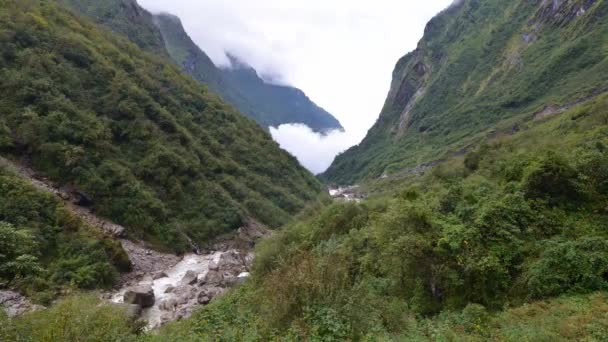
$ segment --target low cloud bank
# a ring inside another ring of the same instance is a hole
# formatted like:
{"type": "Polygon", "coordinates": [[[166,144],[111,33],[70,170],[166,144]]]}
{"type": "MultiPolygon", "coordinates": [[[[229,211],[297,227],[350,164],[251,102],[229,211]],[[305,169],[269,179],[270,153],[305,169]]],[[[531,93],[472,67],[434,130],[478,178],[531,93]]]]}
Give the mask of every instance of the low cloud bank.
{"type": "Polygon", "coordinates": [[[358,144],[362,137],[356,137],[339,130],[332,131],[324,135],[312,131],[308,126],[301,124],[286,124],[277,128],[271,126],[270,131],[275,141],[279,143],[281,147],[289,152],[297,158],[301,164],[313,173],[318,174],[324,172],[331,164],[337,154],[343,152],[351,146],[358,144]]]}

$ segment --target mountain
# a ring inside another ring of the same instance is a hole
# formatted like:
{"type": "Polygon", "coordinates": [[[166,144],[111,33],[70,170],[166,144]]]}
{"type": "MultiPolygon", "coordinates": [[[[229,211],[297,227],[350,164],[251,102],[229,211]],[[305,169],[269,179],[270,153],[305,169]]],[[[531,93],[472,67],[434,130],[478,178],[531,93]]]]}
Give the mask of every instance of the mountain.
{"type": "Polygon", "coordinates": [[[78,13],[86,16],[118,33],[124,34],[137,45],[160,56],[167,56],[185,72],[198,81],[205,84],[213,91],[235,107],[242,113],[258,122],[263,128],[274,127],[289,123],[302,123],[319,132],[325,132],[336,129],[342,129],[341,125],[332,115],[316,105],[301,90],[292,87],[273,85],[266,82],[250,67],[240,62],[236,63],[234,68],[220,69],[213,62],[192,40],[186,32],[179,18],[169,14],[153,15],[138,5],[136,0],[117,0],[103,1],[81,0],[57,0],[78,13]]]}
{"type": "Polygon", "coordinates": [[[136,0],[107,0],[99,1],[77,0],[56,0],[59,2],[73,9],[82,14],[90,17],[96,22],[112,29],[114,32],[126,35],[132,41],[143,49],[151,51],[159,55],[168,56],[162,36],[156,27],[153,22],[153,16],[147,11],[139,6],[136,0]]]}
{"type": "Polygon", "coordinates": [[[229,56],[232,66],[221,70],[224,79],[231,88],[237,90],[256,110],[260,117],[255,119],[259,122],[264,122],[265,126],[277,127],[285,123],[303,123],[315,131],[324,133],[336,129],[343,130],[341,124],[333,116],[310,100],[301,90],[293,87],[271,84],[263,80],[252,67],[233,56],[229,56]]]}
{"type": "Polygon", "coordinates": [[[320,194],[321,185],[252,120],[241,115],[202,85],[189,77],[163,58],[141,50],[138,46],[51,2],[11,0],[4,2],[0,12],[0,61],[2,97],[0,101],[0,151],[2,155],[25,163],[60,186],[77,189],[96,213],[126,227],[128,237],[146,240],[156,246],[181,251],[188,248],[187,240],[204,243],[214,236],[238,228],[252,220],[276,227],[282,224],[320,194]]]}
{"type": "Polygon", "coordinates": [[[291,123],[302,123],[319,132],[324,132],[336,129],[342,129],[340,123],[330,114],[315,104],[299,89],[287,86],[276,85],[268,83],[259,76],[255,69],[234,57],[229,55],[233,67],[218,69],[211,60],[191,39],[185,31],[178,17],[167,14],[160,14],[155,16],[155,21],[161,31],[170,56],[184,71],[205,84],[246,115],[252,118],[264,127],[277,127],[282,124],[291,123]]]}
{"type": "Polygon", "coordinates": [[[346,184],[407,172],[468,150],[470,146],[497,132],[515,130],[540,115],[549,115],[605,91],[608,78],[608,63],[606,56],[607,27],[605,20],[607,7],[604,1],[577,0],[573,1],[465,1],[457,2],[430,22],[416,50],[403,57],[396,65],[391,88],[379,119],[361,143],[339,156],[322,178],[330,182],[346,184]]]}

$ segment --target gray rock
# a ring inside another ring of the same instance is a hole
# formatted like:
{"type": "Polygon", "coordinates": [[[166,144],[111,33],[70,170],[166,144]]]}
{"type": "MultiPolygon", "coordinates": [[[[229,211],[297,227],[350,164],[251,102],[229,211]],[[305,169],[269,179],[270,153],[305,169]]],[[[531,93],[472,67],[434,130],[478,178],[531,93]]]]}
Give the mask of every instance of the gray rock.
{"type": "Polygon", "coordinates": [[[153,280],[157,280],[159,279],[166,278],[169,276],[164,272],[159,272],[153,275],[153,280]]]}
{"type": "Polygon", "coordinates": [[[219,265],[213,261],[211,261],[208,266],[209,270],[214,271],[218,271],[219,269],[219,265]]]}
{"type": "Polygon", "coordinates": [[[193,271],[189,270],[184,276],[180,282],[179,284],[180,286],[191,285],[195,284],[197,280],[198,275],[193,271]]]}
{"type": "Polygon", "coordinates": [[[177,306],[177,302],[175,299],[171,298],[160,303],[159,308],[160,310],[169,311],[173,311],[177,306]]]}
{"type": "Polygon", "coordinates": [[[207,305],[211,300],[212,299],[208,297],[206,293],[202,292],[200,293],[199,294],[197,300],[200,305],[207,305]]]}
{"type": "Polygon", "coordinates": [[[142,285],[131,288],[125,292],[124,297],[124,302],[128,304],[137,304],[143,308],[147,308],[153,306],[155,302],[155,297],[153,289],[150,285],[142,285]]]}
{"type": "Polygon", "coordinates": [[[202,280],[202,284],[211,284],[215,285],[220,284],[223,280],[224,279],[223,275],[219,272],[215,270],[209,270],[205,275],[202,280]]]}
{"type": "Polygon", "coordinates": [[[164,293],[171,293],[175,291],[175,287],[171,286],[169,286],[165,289],[164,293]]]}

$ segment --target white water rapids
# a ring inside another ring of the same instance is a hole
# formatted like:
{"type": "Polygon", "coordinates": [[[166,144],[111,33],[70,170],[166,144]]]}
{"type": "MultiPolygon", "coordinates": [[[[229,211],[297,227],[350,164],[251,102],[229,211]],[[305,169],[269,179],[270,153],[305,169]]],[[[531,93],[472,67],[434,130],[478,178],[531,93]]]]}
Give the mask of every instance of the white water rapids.
{"type": "MultiPolygon", "coordinates": [[[[185,256],[182,261],[171,268],[163,272],[168,276],[166,277],[154,280],[151,275],[147,275],[139,283],[139,285],[151,285],[154,291],[155,299],[155,303],[152,307],[142,310],[141,318],[148,323],[148,329],[153,329],[159,327],[162,323],[161,317],[163,313],[159,306],[165,301],[172,299],[179,300],[178,295],[174,292],[164,293],[170,287],[178,288],[180,282],[189,270],[197,274],[199,278],[204,277],[209,270],[209,263],[212,261],[218,263],[223,252],[214,252],[216,253],[204,255],[197,255],[193,254],[185,256]]],[[[128,288],[124,288],[113,294],[111,301],[117,303],[123,303],[124,299],[124,295],[128,288]]]]}

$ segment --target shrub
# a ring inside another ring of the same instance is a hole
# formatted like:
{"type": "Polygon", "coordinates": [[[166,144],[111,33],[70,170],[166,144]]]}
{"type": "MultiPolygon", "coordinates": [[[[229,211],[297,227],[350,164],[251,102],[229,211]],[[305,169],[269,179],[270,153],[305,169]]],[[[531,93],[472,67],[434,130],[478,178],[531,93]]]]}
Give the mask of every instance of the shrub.
{"type": "Polygon", "coordinates": [[[608,289],[608,239],[600,237],[587,237],[574,241],[551,241],[546,243],[543,251],[538,259],[530,265],[526,273],[529,296],[536,298],[559,295],[565,292],[585,292],[608,289]]]}

